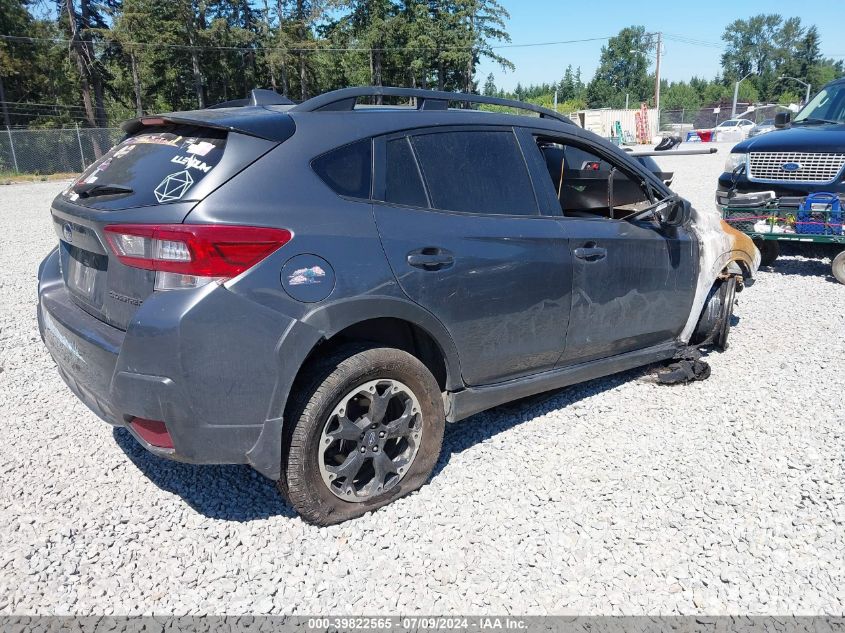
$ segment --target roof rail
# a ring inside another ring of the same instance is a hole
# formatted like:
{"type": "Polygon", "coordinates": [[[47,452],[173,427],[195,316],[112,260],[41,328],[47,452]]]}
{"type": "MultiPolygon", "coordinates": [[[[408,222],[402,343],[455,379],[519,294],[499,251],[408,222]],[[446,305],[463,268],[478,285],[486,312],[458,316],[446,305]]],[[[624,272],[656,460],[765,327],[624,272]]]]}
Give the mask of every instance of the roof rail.
{"type": "Polygon", "coordinates": [[[568,117],[543,107],[515,100],[481,95],[419,89],[378,86],[365,86],[340,89],[314,97],[291,108],[291,112],[344,111],[353,110],[359,97],[388,96],[415,98],[417,110],[447,110],[450,102],[476,103],[503,106],[537,113],[542,117],[574,125],[568,117]]]}
{"type": "Polygon", "coordinates": [[[273,105],[293,105],[293,101],[286,97],[268,89],[253,89],[247,98],[233,100],[222,102],[209,106],[205,109],[214,109],[235,107],[273,105]]]}

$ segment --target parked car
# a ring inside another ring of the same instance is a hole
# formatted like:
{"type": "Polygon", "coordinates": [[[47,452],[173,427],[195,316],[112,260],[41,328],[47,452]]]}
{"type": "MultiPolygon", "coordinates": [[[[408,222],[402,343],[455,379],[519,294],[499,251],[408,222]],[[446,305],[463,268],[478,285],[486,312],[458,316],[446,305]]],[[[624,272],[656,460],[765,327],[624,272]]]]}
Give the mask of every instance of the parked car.
{"type": "Polygon", "coordinates": [[[746,134],[755,125],[753,121],[743,118],[737,118],[735,119],[729,119],[720,123],[712,129],[719,130],[738,128],[746,134]]]}
{"type": "Polygon", "coordinates": [[[761,135],[775,130],[774,119],[770,118],[763,121],[755,125],[749,130],[748,135],[749,138],[761,135]]]}
{"type": "Polygon", "coordinates": [[[712,129],[712,140],[717,141],[722,137],[736,135],[740,138],[745,138],[754,126],[753,122],[747,119],[741,118],[736,119],[731,119],[724,121],[712,129]]]}
{"type": "MultiPolygon", "coordinates": [[[[845,88],[845,79],[839,79],[824,86],[792,120],[789,112],[780,113],[775,118],[775,132],[750,138],[734,146],[718,181],[716,203],[721,207],[758,207],[775,204],[782,209],[800,209],[809,194],[832,194],[839,199],[838,207],[845,203],[845,88]]],[[[767,265],[774,263],[779,253],[778,242],[791,238],[784,234],[776,240],[755,239],[767,265]]],[[[822,251],[835,257],[845,244],[845,233],[838,236],[832,234],[830,242],[822,251]]],[[[837,278],[845,278],[845,255],[836,262],[837,278]]],[[[794,241],[798,245],[801,235],[793,235],[794,241]]]]}
{"type": "Polygon", "coordinates": [[[748,238],[726,227],[714,213],[694,210],[639,161],[554,112],[529,104],[489,97],[397,88],[351,88],[322,95],[295,106],[257,92],[247,106],[142,117],[123,125],[129,135],[54,200],[51,217],[60,243],[40,265],[38,318],[42,337],[70,389],[103,420],[126,429],[145,449],[168,459],[207,464],[246,463],[274,481],[305,520],[323,525],[362,515],[422,486],[438,459],[445,424],[512,400],[673,357],[691,344],[726,346],[734,294],[758,267],[758,253],[748,238]],[[446,107],[451,102],[503,105],[539,113],[541,118],[446,107]],[[416,106],[355,107],[358,100],[381,95],[416,106]]]}

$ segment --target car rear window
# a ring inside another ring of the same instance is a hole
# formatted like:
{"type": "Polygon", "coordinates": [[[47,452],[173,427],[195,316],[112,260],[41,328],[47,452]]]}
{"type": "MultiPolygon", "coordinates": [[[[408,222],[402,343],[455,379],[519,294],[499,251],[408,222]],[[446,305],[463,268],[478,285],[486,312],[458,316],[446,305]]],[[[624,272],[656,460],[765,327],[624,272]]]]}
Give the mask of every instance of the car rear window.
{"type": "Polygon", "coordinates": [[[372,163],[371,140],[367,139],[338,148],[320,156],[312,161],[312,167],[320,178],[339,195],[369,200],[371,187],[371,167],[372,163]]]}
{"type": "Polygon", "coordinates": [[[461,131],[426,134],[412,137],[412,141],[428,190],[432,207],[439,209],[464,212],[509,215],[533,215],[539,212],[526,165],[514,135],[508,131],[461,131]]]}
{"type": "Polygon", "coordinates": [[[87,169],[80,178],[64,192],[66,198],[78,204],[89,205],[99,202],[110,201],[109,208],[124,208],[153,205],[193,199],[191,195],[196,185],[212,171],[219,162],[225,150],[227,131],[190,126],[159,126],[123,140],[87,169]]]}

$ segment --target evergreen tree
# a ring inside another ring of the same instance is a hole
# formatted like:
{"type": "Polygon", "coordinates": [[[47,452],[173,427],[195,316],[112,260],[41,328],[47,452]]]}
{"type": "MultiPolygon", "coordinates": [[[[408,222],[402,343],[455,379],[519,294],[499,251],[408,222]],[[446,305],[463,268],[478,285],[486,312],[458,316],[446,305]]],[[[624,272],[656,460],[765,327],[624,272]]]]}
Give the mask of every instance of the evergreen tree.
{"type": "Polygon", "coordinates": [[[497,88],[495,82],[495,76],[491,73],[488,75],[484,85],[483,94],[486,96],[496,96],[497,92],[497,88]]]}
{"type": "Polygon", "coordinates": [[[607,45],[602,47],[599,66],[593,79],[587,87],[587,101],[590,107],[624,107],[626,93],[630,95],[630,99],[635,103],[648,100],[653,88],[648,74],[649,52],[654,48],[642,25],[623,28],[616,36],[609,39],[607,45]]]}

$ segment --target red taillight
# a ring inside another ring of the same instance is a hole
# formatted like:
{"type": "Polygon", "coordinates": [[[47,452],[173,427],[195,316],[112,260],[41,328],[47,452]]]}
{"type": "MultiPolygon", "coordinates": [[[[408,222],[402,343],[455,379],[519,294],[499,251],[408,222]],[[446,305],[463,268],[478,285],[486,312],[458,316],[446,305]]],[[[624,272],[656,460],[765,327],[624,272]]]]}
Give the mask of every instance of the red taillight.
{"type": "Polygon", "coordinates": [[[153,420],[138,418],[133,418],[130,423],[133,430],[145,441],[151,445],[156,447],[170,449],[174,448],[172,440],[164,422],[153,420]]]}
{"type": "Polygon", "coordinates": [[[105,233],[109,246],[123,264],[131,267],[190,276],[227,279],[236,276],[253,266],[292,239],[292,233],[285,229],[244,226],[171,224],[166,225],[130,224],[106,225],[105,233]]]}

